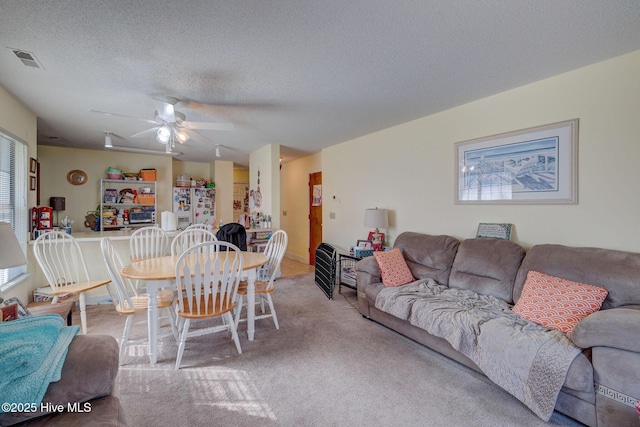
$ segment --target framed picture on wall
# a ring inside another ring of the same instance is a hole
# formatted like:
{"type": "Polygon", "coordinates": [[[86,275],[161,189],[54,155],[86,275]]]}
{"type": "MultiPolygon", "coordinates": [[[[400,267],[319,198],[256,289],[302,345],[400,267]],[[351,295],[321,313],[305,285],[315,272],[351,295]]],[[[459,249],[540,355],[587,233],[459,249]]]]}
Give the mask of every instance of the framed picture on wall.
{"type": "Polygon", "coordinates": [[[29,170],[30,172],[35,174],[37,170],[37,160],[33,158],[30,158],[29,170]]]}
{"type": "Polygon", "coordinates": [[[572,120],[461,142],[455,144],[455,204],[577,204],[578,197],[577,188],[578,118],[572,120]]]}

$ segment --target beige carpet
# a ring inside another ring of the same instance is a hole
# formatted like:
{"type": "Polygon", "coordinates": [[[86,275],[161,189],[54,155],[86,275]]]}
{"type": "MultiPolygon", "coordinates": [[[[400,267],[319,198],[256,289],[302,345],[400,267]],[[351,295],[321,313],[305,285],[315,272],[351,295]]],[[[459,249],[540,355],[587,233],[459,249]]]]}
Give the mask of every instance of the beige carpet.
{"type": "MultiPolygon", "coordinates": [[[[270,320],[257,321],[256,339],[250,343],[246,337],[246,324],[240,324],[240,336],[243,354],[238,354],[230,338],[225,332],[188,340],[180,371],[173,370],[177,346],[172,335],[164,338],[160,342],[158,364],[149,366],[146,345],[131,346],[118,373],[116,390],[131,426],[468,426],[508,426],[581,425],[556,412],[548,425],[524,406],[480,375],[385,328],[362,317],[355,308],[355,291],[343,289],[343,296],[335,292],[335,300],[328,300],[314,283],[312,274],[279,279],[273,296],[281,328],[277,331],[270,320]]],[[[106,333],[120,339],[124,318],[118,316],[110,305],[88,307],[89,334],[106,333]]],[[[136,325],[131,335],[146,337],[146,326],[136,325]]]]}

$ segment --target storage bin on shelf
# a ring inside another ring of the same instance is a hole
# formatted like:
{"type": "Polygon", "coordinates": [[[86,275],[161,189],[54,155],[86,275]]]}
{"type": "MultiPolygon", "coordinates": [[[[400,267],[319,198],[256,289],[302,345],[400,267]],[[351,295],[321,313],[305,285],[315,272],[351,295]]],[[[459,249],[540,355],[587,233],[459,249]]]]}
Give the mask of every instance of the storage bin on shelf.
{"type": "Polygon", "coordinates": [[[139,175],[143,181],[156,181],[156,169],[141,169],[139,175]]]}
{"type": "Polygon", "coordinates": [[[137,197],[137,203],[142,204],[154,204],[155,202],[155,194],[149,193],[139,193],[137,197]]]}

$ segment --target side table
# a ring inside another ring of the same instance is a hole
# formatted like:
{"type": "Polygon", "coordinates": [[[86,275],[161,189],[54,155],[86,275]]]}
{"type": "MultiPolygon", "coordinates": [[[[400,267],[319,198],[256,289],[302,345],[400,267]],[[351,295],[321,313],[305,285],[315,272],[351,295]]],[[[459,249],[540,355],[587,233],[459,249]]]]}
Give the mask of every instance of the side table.
{"type": "Polygon", "coordinates": [[[357,262],[363,258],[352,255],[344,254],[339,254],[336,274],[339,288],[339,293],[341,293],[341,287],[344,286],[357,291],[356,282],[356,275],[354,267],[357,262]]]}
{"type": "Polygon", "coordinates": [[[67,299],[54,304],[47,302],[40,302],[28,304],[27,308],[32,315],[57,314],[67,321],[68,326],[72,326],[72,314],[75,304],[75,299],[67,299]]]}

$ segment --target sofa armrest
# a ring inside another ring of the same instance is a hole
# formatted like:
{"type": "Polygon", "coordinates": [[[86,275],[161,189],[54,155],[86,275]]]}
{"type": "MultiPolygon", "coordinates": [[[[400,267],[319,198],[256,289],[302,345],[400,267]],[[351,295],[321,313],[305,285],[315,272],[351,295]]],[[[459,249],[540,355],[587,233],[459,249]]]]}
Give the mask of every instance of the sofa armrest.
{"type": "Polygon", "coordinates": [[[369,305],[366,294],[366,288],[373,284],[380,283],[382,282],[379,266],[374,256],[369,256],[357,262],[354,267],[356,274],[356,283],[358,303],[358,309],[363,316],[369,318],[369,305]]]}
{"type": "Polygon", "coordinates": [[[640,353],[640,307],[634,305],[633,308],[618,308],[603,310],[599,311],[588,316],[579,323],[573,330],[571,334],[571,338],[575,345],[582,348],[599,347],[610,347],[640,353]]]}
{"type": "Polygon", "coordinates": [[[374,283],[378,283],[382,282],[380,269],[375,257],[371,256],[362,259],[355,264],[355,269],[357,276],[357,281],[364,286],[374,283]]]}

